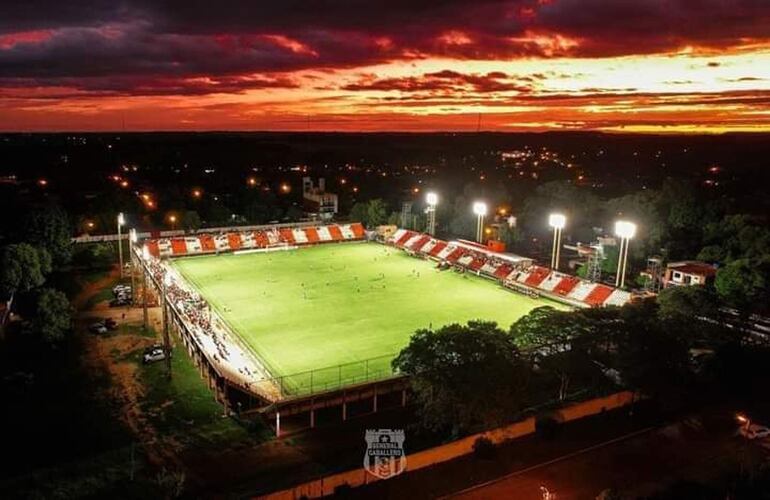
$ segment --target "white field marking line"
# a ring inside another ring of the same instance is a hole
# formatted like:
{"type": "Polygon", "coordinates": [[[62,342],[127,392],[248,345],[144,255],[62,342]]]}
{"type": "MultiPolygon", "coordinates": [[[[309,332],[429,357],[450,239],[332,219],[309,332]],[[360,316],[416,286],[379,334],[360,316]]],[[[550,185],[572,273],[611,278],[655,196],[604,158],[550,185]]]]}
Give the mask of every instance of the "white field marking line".
{"type": "Polygon", "coordinates": [[[660,426],[651,426],[619,437],[566,454],[556,458],[515,471],[499,477],[444,496],[439,497],[439,499],[447,499],[459,496],[506,480],[526,473],[536,469],[544,467],[605,447],[622,441],[627,440],[660,428],[660,426]]]}

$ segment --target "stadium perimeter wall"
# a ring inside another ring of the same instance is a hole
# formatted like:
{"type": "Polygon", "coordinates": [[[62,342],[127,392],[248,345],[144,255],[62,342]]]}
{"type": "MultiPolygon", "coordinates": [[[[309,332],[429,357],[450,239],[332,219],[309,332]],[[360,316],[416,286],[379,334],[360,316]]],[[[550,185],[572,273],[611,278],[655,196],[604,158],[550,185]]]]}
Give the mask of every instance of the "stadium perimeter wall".
{"type": "MultiPolygon", "coordinates": [[[[473,446],[477,439],[484,437],[497,444],[535,433],[536,417],[530,417],[524,420],[493,430],[476,434],[439,446],[407,455],[406,473],[458,458],[473,452],[473,446]]],[[[265,500],[293,500],[301,498],[318,498],[334,494],[337,487],[358,487],[381,480],[360,468],[327,476],[289,488],[258,497],[265,500]]],[[[634,394],[630,391],[623,391],[609,395],[573,404],[549,413],[549,415],[561,422],[566,422],[576,420],[625,406],[634,402],[634,394]]]]}

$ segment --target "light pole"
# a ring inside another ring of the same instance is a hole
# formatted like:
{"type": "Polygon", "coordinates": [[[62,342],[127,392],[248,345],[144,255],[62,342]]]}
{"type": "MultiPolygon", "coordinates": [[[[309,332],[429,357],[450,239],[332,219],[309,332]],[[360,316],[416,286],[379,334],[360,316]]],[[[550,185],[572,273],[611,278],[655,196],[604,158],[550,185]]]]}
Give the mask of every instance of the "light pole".
{"type": "Polygon", "coordinates": [[[478,243],[482,243],[483,237],[483,228],[484,218],[487,213],[487,207],[486,203],[482,202],[475,202],[473,205],[473,210],[477,217],[477,235],[476,239],[478,243]]]}
{"type": "Polygon", "coordinates": [[[428,233],[431,235],[435,235],[435,230],[436,220],[435,218],[436,206],[438,202],[438,197],[436,193],[432,192],[428,192],[426,195],[428,222],[428,233]]]}
{"type": "Polygon", "coordinates": [[[150,258],[150,254],[149,249],[145,243],[142,248],[142,259],[144,262],[142,263],[143,289],[143,324],[145,332],[148,330],[148,293],[147,289],[148,285],[148,277],[147,275],[148,271],[146,267],[148,262],[150,258]]]}
{"type": "Polygon", "coordinates": [[[131,301],[134,306],[136,302],[135,269],[136,267],[134,250],[137,242],[138,241],[136,229],[132,228],[129,233],[129,238],[130,242],[129,249],[129,255],[131,263],[130,269],[131,273],[131,289],[132,297],[131,301]]]}
{"type": "Polygon", "coordinates": [[[628,250],[629,240],[634,237],[636,230],[636,226],[634,223],[626,221],[617,221],[615,225],[615,233],[620,239],[620,244],[618,262],[618,266],[616,278],[616,287],[623,288],[625,283],[625,276],[627,265],[628,250]]]}
{"type": "Polygon", "coordinates": [[[551,268],[558,271],[559,261],[562,229],[565,227],[566,221],[566,217],[562,214],[558,213],[554,213],[549,216],[549,224],[553,229],[554,233],[553,240],[551,268]]]}
{"type": "Polygon", "coordinates": [[[117,217],[117,223],[118,243],[119,255],[120,273],[120,277],[123,278],[124,276],[123,263],[122,240],[122,227],[125,223],[125,219],[124,215],[121,211],[117,217]]]}

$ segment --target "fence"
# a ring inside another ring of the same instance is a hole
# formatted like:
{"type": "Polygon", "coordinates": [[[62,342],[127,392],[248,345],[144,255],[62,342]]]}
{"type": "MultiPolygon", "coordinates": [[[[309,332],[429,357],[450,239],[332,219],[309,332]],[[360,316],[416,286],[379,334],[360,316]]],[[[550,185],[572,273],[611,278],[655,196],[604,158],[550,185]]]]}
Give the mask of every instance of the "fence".
{"type": "Polygon", "coordinates": [[[382,380],[398,375],[390,364],[397,354],[392,353],[363,360],[316,369],[298,373],[281,376],[257,382],[257,384],[264,384],[268,387],[278,387],[282,398],[302,397],[342,388],[351,385],[382,380]]]}

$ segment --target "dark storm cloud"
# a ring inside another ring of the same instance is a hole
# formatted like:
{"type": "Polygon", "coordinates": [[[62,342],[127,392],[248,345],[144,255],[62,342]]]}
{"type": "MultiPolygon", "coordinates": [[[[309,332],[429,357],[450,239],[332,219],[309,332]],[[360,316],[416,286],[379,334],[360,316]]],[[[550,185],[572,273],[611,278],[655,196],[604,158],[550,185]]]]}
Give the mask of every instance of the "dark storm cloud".
{"type": "MultiPolygon", "coordinates": [[[[44,87],[65,78],[85,78],[82,88],[100,87],[97,82],[134,81],[137,89],[152,89],[151,80],[210,76],[222,78],[247,74],[272,74],[310,68],[322,69],[351,67],[401,59],[417,59],[434,56],[464,59],[511,59],[520,57],[605,56],[661,52],[686,46],[727,47],[753,39],[770,40],[770,0],[480,0],[376,1],[360,0],[287,0],[271,2],[248,0],[160,0],[31,0],[4,2],[0,6],[0,86],[13,79],[44,87]]],[[[417,88],[424,82],[400,82],[417,88]]]]}

